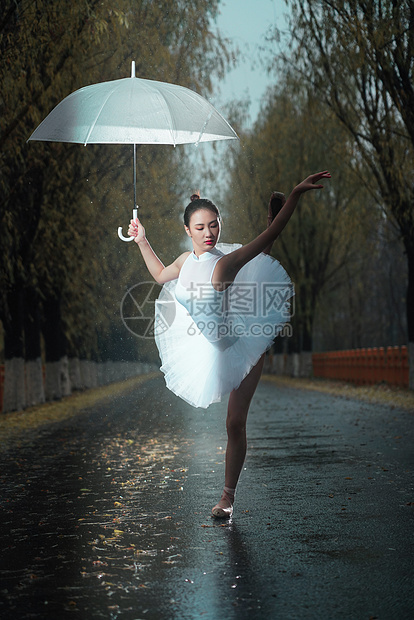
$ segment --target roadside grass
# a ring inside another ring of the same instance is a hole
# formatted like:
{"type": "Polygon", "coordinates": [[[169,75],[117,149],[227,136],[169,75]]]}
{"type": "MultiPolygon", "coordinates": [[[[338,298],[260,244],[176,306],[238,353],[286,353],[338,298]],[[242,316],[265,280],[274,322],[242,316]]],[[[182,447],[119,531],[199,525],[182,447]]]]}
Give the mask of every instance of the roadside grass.
{"type": "MultiPolygon", "coordinates": [[[[66,420],[81,413],[107,399],[112,398],[135,389],[147,381],[160,376],[160,372],[154,372],[134,377],[124,381],[75,393],[58,401],[50,402],[20,411],[0,414],[0,449],[8,447],[9,442],[24,434],[27,441],[33,438],[30,434],[41,427],[66,420]]],[[[387,406],[393,409],[404,409],[414,414],[414,392],[408,389],[396,388],[381,384],[369,386],[355,386],[349,383],[324,379],[306,379],[264,374],[262,380],[271,382],[281,387],[317,391],[350,399],[354,399],[387,406]]]]}
{"type": "Polygon", "coordinates": [[[66,420],[103,401],[134,389],[150,379],[161,376],[159,372],[153,372],[144,375],[140,375],[123,381],[82,391],[76,392],[62,400],[49,402],[20,411],[0,414],[0,448],[12,439],[26,431],[33,431],[42,426],[66,420]]]}
{"type": "Polygon", "coordinates": [[[381,384],[362,386],[356,386],[350,383],[325,379],[319,379],[293,378],[289,377],[264,374],[261,380],[270,381],[281,386],[299,389],[318,391],[350,399],[354,399],[376,404],[388,406],[393,409],[404,409],[414,414],[414,392],[411,390],[389,386],[385,384],[381,384]]]}

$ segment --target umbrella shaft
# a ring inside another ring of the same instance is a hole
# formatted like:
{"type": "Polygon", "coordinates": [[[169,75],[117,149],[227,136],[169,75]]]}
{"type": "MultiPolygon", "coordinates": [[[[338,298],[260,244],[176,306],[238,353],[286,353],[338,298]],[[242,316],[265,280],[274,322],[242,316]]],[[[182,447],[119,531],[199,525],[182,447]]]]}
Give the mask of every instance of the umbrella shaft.
{"type": "Polygon", "coordinates": [[[134,142],[134,164],[133,162],[134,168],[133,174],[134,182],[134,209],[137,208],[136,189],[136,145],[134,142]]]}

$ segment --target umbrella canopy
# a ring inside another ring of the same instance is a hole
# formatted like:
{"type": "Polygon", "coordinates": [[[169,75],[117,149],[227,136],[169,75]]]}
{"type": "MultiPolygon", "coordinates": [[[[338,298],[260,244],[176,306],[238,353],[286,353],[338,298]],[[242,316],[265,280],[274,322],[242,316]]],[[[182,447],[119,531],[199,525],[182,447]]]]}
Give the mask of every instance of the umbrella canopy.
{"type": "MultiPolygon", "coordinates": [[[[221,114],[205,99],[196,93],[182,86],[135,77],[135,61],[132,65],[131,77],[92,85],[79,89],[68,96],[55,107],[30,136],[29,140],[63,142],[87,144],[134,144],[134,201],[133,218],[137,218],[136,187],[136,144],[168,144],[172,145],[236,139],[239,137],[221,114]]],[[[132,241],[133,237],[124,237],[120,226],[117,235],[124,241],[132,241]]]]}
{"type": "Polygon", "coordinates": [[[237,134],[219,112],[205,99],[196,93],[182,86],[135,77],[135,65],[133,61],[131,77],[87,86],[72,93],[56,106],[32,134],[28,140],[82,143],[81,144],[105,143],[124,144],[168,144],[172,145],[222,140],[237,139],[237,134]]]}

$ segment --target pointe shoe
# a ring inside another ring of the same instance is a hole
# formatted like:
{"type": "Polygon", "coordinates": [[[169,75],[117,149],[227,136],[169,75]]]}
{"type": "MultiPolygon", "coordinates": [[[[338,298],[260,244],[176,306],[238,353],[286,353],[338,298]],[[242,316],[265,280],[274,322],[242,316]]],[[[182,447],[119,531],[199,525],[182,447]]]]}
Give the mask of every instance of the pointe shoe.
{"type": "Polygon", "coordinates": [[[221,507],[217,504],[212,510],[213,517],[218,518],[231,518],[233,514],[233,506],[231,506],[227,508],[223,508],[221,507]]]}
{"type": "Polygon", "coordinates": [[[281,192],[276,191],[271,194],[269,202],[268,211],[268,225],[270,225],[286,202],[286,196],[281,192]]]}
{"type": "Polygon", "coordinates": [[[234,489],[228,489],[225,487],[220,501],[224,500],[230,505],[227,507],[223,507],[218,504],[212,508],[212,513],[215,518],[229,518],[233,515],[234,489]]]}

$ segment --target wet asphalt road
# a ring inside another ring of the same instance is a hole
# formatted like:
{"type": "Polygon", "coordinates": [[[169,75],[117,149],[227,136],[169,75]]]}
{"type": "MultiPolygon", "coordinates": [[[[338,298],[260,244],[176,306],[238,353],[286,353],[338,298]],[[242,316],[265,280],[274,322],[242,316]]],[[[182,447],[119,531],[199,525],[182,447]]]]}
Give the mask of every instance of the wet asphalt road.
{"type": "Polygon", "coordinates": [[[214,405],[207,410],[194,410],[167,391],[161,378],[149,381],[137,390],[64,422],[42,428],[32,439],[1,454],[1,554],[0,619],[190,619],[392,619],[414,618],[414,563],[413,526],[414,498],[413,413],[313,392],[280,387],[262,380],[252,404],[248,427],[248,454],[238,491],[233,522],[211,520],[209,511],[219,498],[223,477],[225,404],[214,405]]]}

